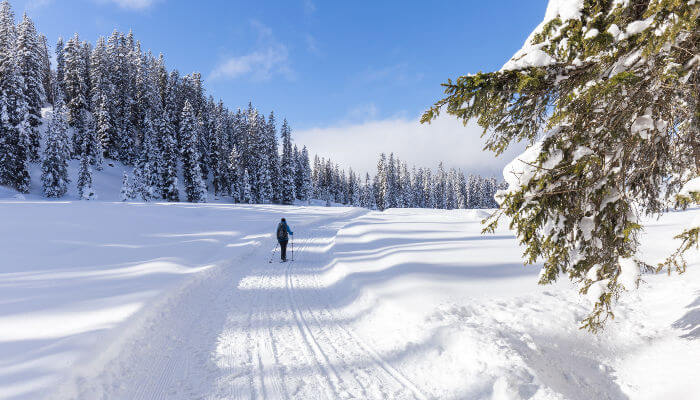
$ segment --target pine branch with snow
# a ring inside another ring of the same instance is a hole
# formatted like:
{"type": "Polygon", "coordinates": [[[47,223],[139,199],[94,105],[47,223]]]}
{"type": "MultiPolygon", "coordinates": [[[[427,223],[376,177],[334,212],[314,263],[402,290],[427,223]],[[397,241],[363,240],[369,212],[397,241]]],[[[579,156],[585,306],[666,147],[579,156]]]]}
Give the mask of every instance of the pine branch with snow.
{"type": "Polygon", "coordinates": [[[486,148],[500,154],[512,143],[525,140],[531,146],[503,171],[510,188],[499,193],[500,210],[486,229],[493,231],[500,215],[509,216],[523,246],[527,263],[545,261],[540,281],[543,285],[554,281],[562,274],[581,284],[581,293],[596,290],[596,303],[591,313],[582,323],[585,328],[595,332],[613,315],[612,308],[621,291],[633,289],[639,279],[639,271],[651,269],[637,254],[642,215],[660,215],[682,186],[700,173],[700,140],[699,127],[700,59],[700,2],[678,0],[638,0],[616,1],[551,0],[543,23],[536,28],[523,47],[500,71],[463,76],[444,84],[446,96],[424,114],[421,121],[430,122],[443,110],[465,121],[475,119],[484,129],[486,148]]]}

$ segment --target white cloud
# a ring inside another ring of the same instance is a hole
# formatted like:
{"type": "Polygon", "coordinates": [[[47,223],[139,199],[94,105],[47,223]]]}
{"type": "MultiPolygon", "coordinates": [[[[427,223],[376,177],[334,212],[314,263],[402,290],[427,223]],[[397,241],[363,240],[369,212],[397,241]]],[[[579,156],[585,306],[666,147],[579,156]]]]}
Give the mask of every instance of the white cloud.
{"type": "Polygon", "coordinates": [[[373,84],[377,82],[398,84],[399,85],[407,85],[412,84],[423,79],[423,74],[413,71],[411,71],[408,63],[399,63],[393,65],[378,67],[369,66],[359,73],[354,79],[359,83],[371,83],[373,84]]]}
{"type": "Polygon", "coordinates": [[[305,37],[306,44],[307,50],[311,53],[315,55],[320,55],[320,50],[318,46],[318,42],[314,36],[310,34],[306,34],[305,37]]]}
{"type": "Polygon", "coordinates": [[[257,20],[251,20],[250,23],[252,28],[257,31],[258,37],[258,42],[270,41],[274,41],[274,37],[272,29],[264,24],[257,20]]]}
{"type": "Polygon", "coordinates": [[[219,79],[223,78],[234,79],[246,75],[250,75],[253,80],[261,81],[268,80],[275,74],[280,74],[289,78],[293,76],[291,69],[288,66],[288,52],[285,46],[279,45],[237,57],[230,57],[216,67],[210,75],[210,79],[219,79]]]}
{"type": "Polygon", "coordinates": [[[303,3],[305,12],[308,14],[313,14],[316,10],[316,6],[312,0],[304,0],[303,3]]]}
{"type": "Polygon", "coordinates": [[[247,54],[239,56],[231,56],[226,58],[216,66],[210,74],[209,78],[213,80],[220,79],[234,79],[247,76],[256,81],[263,81],[268,80],[275,75],[281,75],[289,79],[294,79],[294,74],[289,64],[289,53],[287,47],[276,40],[270,28],[257,21],[251,21],[251,26],[258,32],[257,49],[247,54]]]}
{"type": "Polygon", "coordinates": [[[54,2],[52,1],[54,0],[29,0],[26,5],[26,9],[35,10],[49,5],[54,2]]]}
{"type": "Polygon", "coordinates": [[[379,110],[375,103],[368,103],[366,104],[362,104],[350,109],[347,115],[347,122],[366,121],[376,119],[379,112],[379,110]]]}
{"type": "Polygon", "coordinates": [[[110,2],[116,4],[121,7],[126,9],[137,10],[142,10],[150,7],[157,2],[161,1],[163,0],[101,0],[101,2],[110,2]]]}
{"type": "Polygon", "coordinates": [[[393,152],[410,166],[435,168],[439,161],[444,161],[446,167],[462,169],[466,173],[478,173],[483,175],[501,177],[501,171],[506,164],[523,151],[524,145],[520,143],[497,158],[490,151],[483,151],[484,139],[480,138],[482,129],[475,124],[470,123],[466,127],[454,117],[443,116],[429,125],[420,123],[417,119],[394,118],[321,128],[315,128],[294,132],[295,141],[301,145],[307,145],[312,153],[327,157],[339,163],[345,168],[350,167],[362,173],[375,173],[378,155],[383,152],[388,154],[393,152]]]}

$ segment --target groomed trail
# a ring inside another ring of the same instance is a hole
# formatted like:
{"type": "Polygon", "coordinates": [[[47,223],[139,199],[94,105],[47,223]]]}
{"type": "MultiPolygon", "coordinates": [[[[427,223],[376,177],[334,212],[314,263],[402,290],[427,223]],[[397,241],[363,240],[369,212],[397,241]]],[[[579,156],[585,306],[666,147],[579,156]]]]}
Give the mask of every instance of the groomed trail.
{"type": "Polygon", "coordinates": [[[364,212],[355,210],[334,218],[328,218],[320,226],[295,225],[294,261],[278,263],[279,249],[272,263],[268,263],[269,248],[261,245],[242,258],[231,262],[247,265],[244,269],[224,266],[189,284],[159,304],[156,308],[120,346],[119,354],[105,363],[96,376],[77,376],[75,388],[61,394],[82,399],[292,399],[364,399],[368,398],[423,399],[427,398],[405,374],[393,367],[355,333],[341,323],[343,317],[335,314],[328,292],[320,278],[324,268],[331,264],[336,233],[347,223],[364,212]]]}

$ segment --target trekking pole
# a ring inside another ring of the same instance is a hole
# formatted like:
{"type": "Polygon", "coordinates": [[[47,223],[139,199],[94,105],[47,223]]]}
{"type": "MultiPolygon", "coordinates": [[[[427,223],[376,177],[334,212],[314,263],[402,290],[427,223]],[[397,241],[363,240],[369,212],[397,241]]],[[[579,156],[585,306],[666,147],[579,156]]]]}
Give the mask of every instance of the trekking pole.
{"type": "Polygon", "coordinates": [[[292,260],[290,261],[294,261],[294,237],[292,234],[291,245],[291,252],[292,260]]]}
{"type": "Polygon", "coordinates": [[[279,243],[277,243],[273,249],[269,259],[268,263],[272,263],[272,261],[274,257],[275,252],[277,248],[279,245],[279,243]]]}

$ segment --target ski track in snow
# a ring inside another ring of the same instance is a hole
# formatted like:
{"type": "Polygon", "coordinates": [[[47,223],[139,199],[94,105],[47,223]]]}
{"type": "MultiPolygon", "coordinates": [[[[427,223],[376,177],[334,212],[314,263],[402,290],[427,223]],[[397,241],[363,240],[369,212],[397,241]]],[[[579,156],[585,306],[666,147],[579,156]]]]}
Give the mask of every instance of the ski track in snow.
{"type": "MultiPolygon", "coordinates": [[[[320,348],[322,343],[330,346],[330,351],[325,353],[325,358],[334,357],[344,370],[350,372],[354,381],[359,385],[360,392],[350,394],[360,398],[413,398],[424,399],[425,397],[411,382],[392,367],[365,344],[354,334],[340,323],[334,322],[330,328],[322,329],[311,336],[321,338],[316,342],[320,348]],[[365,362],[355,366],[349,365],[345,362],[348,358],[352,360],[361,360],[365,362]],[[336,345],[343,343],[342,347],[336,345]],[[368,361],[370,365],[366,365],[368,361]]],[[[307,318],[315,322],[315,326],[320,327],[324,326],[322,321],[335,321],[339,320],[338,316],[334,315],[327,304],[315,311],[307,304],[305,312],[299,309],[299,315],[307,327],[307,318]]],[[[310,286],[317,304],[323,304],[325,300],[318,289],[322,287],[317,274],[309,274],[311,278],[310,286]]],[[[291,271],[295,266],[295,262],[289,265],[287,269],[287,286],[291,296],[294,296],[294,282],[301,279],[291,271]]],[[[309,239],[301,249],[300,254],[311,243],[318,242],[318,239],[309,239]]],[[[310,263],[303,262],[296,267],[303,266],[308,268],[310,263]]]]}
{"type": "Polygon", "coordinates": [[[426,399],[425,395],[406,377],[392,366],[342,323],[321,291],[324,285],[318,275],[330,261],[333,251],[319,251],[333,246],[336,233],[358,213],[353,211],[324,225],[307,230],[300,226],[296,235],[306,237],[296,244],[295,260],[284,264],[272,263],[258,264],[265,249],[261,248],[235,263],[244,266],[249,263],[259,265],[249,270],[232,265],[218,269],[205,278],[188,286],[162,309],[154,317],[117,358],[109,363],[96,379],[77,378],[77,398],[182,399],[284,399],[307,398],[348,399],[380,398],[385,399],[426,399]]]}

